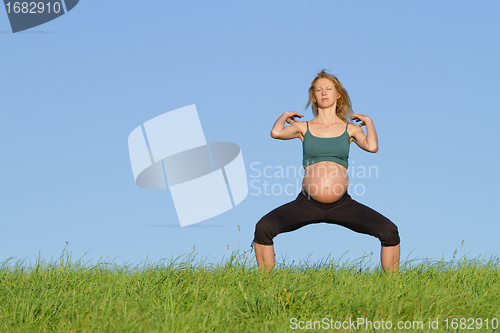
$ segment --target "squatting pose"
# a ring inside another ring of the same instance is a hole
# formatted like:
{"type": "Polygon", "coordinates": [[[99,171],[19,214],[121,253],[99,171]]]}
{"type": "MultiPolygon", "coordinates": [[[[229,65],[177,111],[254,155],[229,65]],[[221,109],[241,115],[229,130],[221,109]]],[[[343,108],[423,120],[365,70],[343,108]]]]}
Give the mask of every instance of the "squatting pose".
{"type": "Polygon", "coordinates": [[[272,270],[275,264],[273,238],[281,233],[293,231],[309,224],[323,222],[340,225],[357,232],[376,236],[381,241],[381,265],[385,271],[395,271],[399,268],[400,240],[397,227],[390,220],[374,210],[352,199],[347,192],[349,181],[347,171],[350,142],[354,142],[363,150],[374,153],[378,151],[378,138],[372,119],[362,114],[353,114],[350,98],[343,86],[337,78],[323,70],[313,80],[309,89],[309,99],[306,109],[311,103],[315,119],[300,123],[296,119],[304,116],[296,112],[285,112],[277,119],[271,132],[272,138],[285,140],[300,138],[303,145],[303,165],[305,172],[301,191],[296,199],[275,209],[267,214],[257,223],[254,240],[256,257],[259,268],[268,271],[272,270]],[[366,136],[363,130],[361,126],[366,126],[366,136]],[[358,126],[351,121],[361,122],[358,126]],[[285,126],[286,122],[291,126],[285,126]]]}

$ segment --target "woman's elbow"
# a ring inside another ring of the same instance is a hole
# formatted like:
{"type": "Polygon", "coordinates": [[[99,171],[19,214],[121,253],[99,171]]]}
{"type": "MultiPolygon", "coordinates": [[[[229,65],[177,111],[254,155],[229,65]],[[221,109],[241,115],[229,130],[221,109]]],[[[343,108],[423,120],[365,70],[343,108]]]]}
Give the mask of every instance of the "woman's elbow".
{"type": "Polygon", "coordinates": [[[272,138],[277,139],[279,137],[279,133],[273,130],[272,130],[270,134],[272,138]]]}

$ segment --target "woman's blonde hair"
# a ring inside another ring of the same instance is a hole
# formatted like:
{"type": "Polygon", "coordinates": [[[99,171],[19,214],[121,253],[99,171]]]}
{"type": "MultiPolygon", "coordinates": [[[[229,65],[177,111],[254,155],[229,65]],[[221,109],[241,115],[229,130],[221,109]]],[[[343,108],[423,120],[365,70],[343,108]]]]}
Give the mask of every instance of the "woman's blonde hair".
{"type": "Polygon", "coordinates": [[[315,89],[315,85],[318,80],[324,78],[330,80],[334,85],[335,89],[339,94],[340,96],[337,101],[336,113],[339,118],[343,119],[347,122],[351,122],[349,117],[353,112],[352,108],[351,101],[347,92],[343,86],[338,79],[338,78],[324,70],[320,71],[311,83],[311,87],[309,89],[309,100],[306,106],[306,110],[312,103],[312,108],[313,114],[316,118],[318,112],[317,105],[314,101],[315,89]]]}

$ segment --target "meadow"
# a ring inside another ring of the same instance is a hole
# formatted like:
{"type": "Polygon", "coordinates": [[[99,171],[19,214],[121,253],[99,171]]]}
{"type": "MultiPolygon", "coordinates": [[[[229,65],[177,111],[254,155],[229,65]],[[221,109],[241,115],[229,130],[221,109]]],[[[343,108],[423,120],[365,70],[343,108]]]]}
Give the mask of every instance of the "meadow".
{"type": "Polygon", "coordinates": [[[27,265],[23,260],[7,260],[0,265],[0,332],[322,332],[326,331],[359,332],[487,332],[500,331],[500,261],[497,257],[469,259],[465,257],[447,262],[427,259],[403,261],[397,274],[385,274],[377,265],[365,262],[366,258],[342,263],[338,260],[325,260],[318,263],[300,264],[280,263],[269,275],[256,269],[252,252],[234,253],[216,265],[200,259],[194,253],[164,262],[143,264],[139,266],[119,265],[112,262],[85,263],[82,258],[73,262],[70,253],[64,252],[59,259],[47,263],[39,257],[34,264],[27,265]]]}

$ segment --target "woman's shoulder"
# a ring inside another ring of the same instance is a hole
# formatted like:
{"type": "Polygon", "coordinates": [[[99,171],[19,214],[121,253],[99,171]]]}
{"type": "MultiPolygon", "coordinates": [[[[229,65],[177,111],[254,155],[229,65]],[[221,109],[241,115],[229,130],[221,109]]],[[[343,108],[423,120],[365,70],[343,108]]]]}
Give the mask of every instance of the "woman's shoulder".
{"type": "Polygon", "coordinates": [[[364,136],[366,135],[363,130],[359,125],[349,122],[347,126],[347,132],[350,138],[350,142],[351,142],[355,141],[355,137],[359,137],[360,133],[361,134],[364,136]]]}
{"type": "Polygon", "coordinates": [[[302,129],[303,128],[307,128],[308,125],[306,124],[311,121],[300,121],[294,124],[296,125],[300,128],[302,129]]]}
{"type": "Polygon", "coordinates": [[[359,126],[351,122],[345,122],[346,125],[347,123],[347,128],[349,131],[352,130],[357,130],[362,129],[359,126]]]}
{"type": "Polygon", "coordinates": [[[300,137],[302,141],[303,137],[307,131],[307,121],[299,121],[292,124],[290,125],[293,126],[294,126],[299,129],[298,130],[300,133],[300,137]]]}

